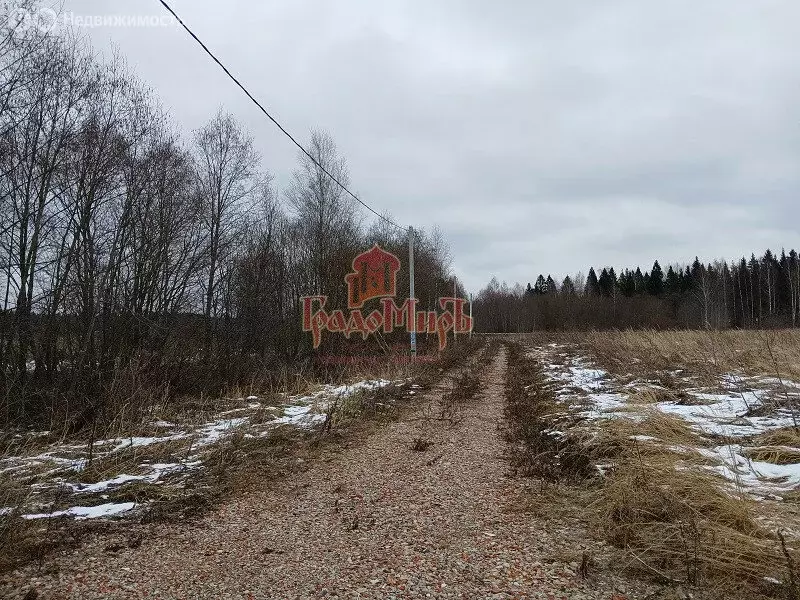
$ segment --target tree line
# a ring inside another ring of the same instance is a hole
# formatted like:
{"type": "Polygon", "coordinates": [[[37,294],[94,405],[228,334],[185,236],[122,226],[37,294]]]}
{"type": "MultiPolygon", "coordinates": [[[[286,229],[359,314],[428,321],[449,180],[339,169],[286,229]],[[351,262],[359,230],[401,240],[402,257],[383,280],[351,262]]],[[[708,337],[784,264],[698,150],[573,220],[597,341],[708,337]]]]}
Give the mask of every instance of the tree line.
{"type": "MultiPolygon", "coordinates": [[[[347,187],[352,183],[347,165],[329,134],[314,131],[306,146],[314,161],[301,153],[286,189],[278,190],[251,137],[235,118],[221,110],[188,136],[179,131],[154,94],[130,72],[120,56],[104,61],[73,32],[43,33],[33,28],[25,32],[0,14],[0,206],[0,420],[22,422],[45,415],[74,421],[77,428],[124,405],[141,403],[144,396],[168,401],[183,394],[216,393],[229,386],[274,376],[283,366],[308,360],[311,342],[301,330],[300,296],[328,294],[331,305],[347,307],[345,278],[354,256],[375,242],[402,256],[407,247],[406,234],[382,221],[367,224],[352,201],[322,170],[328,171],[347,187]]],[[[450,254],[441,232],[421,230],[416,243],[417,297],[430,306],[450,283],[450,254]]]]}
{"type": "Polygon", "coordinates": [[[618,272],[612,267],[590,268],[587,275],[566,276],[559,284],[552,276],[539,275],[533,284],[509,286],[494,279],[477,295],[474,306],[477,331],[506,332],[592,328],[652,327],[657,328],[726,328],[797,327],[800,307],[800,261],[795,250],[781,252],[779,256],[767,249],[763,256],[731,262],[720,260],[705,264],[696,258],[691,265],[668,265],[666,273],[657,260],[649,271],[626,268],[618,272]]]}

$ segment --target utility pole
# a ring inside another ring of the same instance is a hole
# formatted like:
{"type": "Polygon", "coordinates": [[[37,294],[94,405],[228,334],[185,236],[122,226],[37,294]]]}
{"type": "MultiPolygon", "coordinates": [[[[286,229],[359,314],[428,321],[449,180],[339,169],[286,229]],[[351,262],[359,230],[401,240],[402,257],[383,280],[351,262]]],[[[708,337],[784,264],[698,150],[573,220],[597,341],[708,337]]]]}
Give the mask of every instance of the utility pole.
{"type": "MultiPolygon", "coordinates": [[[[457,279],[455,275],[454,274],[453,281],[453,294],[454,302],[457,295],[457,279]]],[[[456,330],[456,325],[454,322],[453,333],[453,343],[455,347],[457,335],[456,330]]]]}
{"type": "MultiPolygon", "coordinates": [[[[409,238],[409,296],[409,307],[415,307],[414,299],[415,299],[414,264],[414,232],[413,227],[409,226],[408,234],[409,238]]],[[[411,331],[410,335],[411,357],[412,361],[415,361],[417,352],[416,325],[416,310],[414,308],[408,316],[411,321],[410,326],[411,331]]]]}
{"type": "Polygon", "coordinates": [[[472,319],[473,315],[472,306],[473,308],[473,297],[472,293],[470,293],[469,298],[469,310],[470,326],[469,337],[470,341],[472,339],[473,323],[472,319]]]}

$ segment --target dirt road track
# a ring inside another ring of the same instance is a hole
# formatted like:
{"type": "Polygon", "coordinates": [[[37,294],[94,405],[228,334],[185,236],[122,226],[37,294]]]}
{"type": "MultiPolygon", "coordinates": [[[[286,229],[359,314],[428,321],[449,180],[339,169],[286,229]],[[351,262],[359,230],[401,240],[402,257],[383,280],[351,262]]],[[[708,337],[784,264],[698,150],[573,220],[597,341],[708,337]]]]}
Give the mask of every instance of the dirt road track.
{"type": "Polygon", "coordinates": [[[518,508],[535,483],[510,477],[504,454],[506,445],[502,433],[505,351],[501,348],[483,374],[482,393],[462,408],[461,420],[455,424],[423,418],[435,410],[441,390],[433,390],[416,411],[376,432],[362,445],[347,450],[330,462],[312,462],[310,469],[282,481],[278,489],[252,493],[231,500],[197,524],[165,527],[135,550],[127,548],[112,555],[102,550],[109,540],[92,540],[78,550],[47,561],[43,573],[20,589],[22,593],[34,586],[42,598],[456,598],[613,598],[615,581],[603,574],[583,581],[575,571],[584,549],[597,553],[598,547],[575,521],[540,520],[518,508]],[[419,436],[434,443],[424,453],[411,450],[412,441],[419,436]]]}

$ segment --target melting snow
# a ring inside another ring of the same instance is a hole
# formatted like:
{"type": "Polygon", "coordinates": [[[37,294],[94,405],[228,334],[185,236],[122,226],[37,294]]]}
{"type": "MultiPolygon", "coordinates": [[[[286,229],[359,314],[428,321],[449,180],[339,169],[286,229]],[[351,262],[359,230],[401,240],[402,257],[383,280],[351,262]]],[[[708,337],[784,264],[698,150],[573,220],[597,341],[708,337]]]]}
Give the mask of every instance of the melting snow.
{"type": "Polygon", "coordinates": [[[569,382],[574,386],[589,392],[595,391],[603,387],[603,380],[608,376],[607,372],[599,369],[572,366],[569,368],[570,372],[569,382]]]}
{"type": "Polygon", "coordinates": [[[150,465],[144,464],[142,466],[151,468],[151,472],[146,475],[135,475],[121,474],[111,479],[91,484],[79,483],[64,483],[76,493],[97,493],[104,492],[111,488],[115,488],[134,481],[140,481],[150,483],[156,483],[160,481],[163,476],[194,468],[203,464],[199,461],[191,461],[184,463],[158,463],[150,465]]]}
{"type": "Polygon", "coordinates": [[[391,385],[392,381],[384,380],[366,380],[352,384],[338,386],[326,385],[319,391],[307,396],[290,398],[291,405],[285,407],[283,416],[277,418],[273,422],[277,424],[288,424],[308,429],[314,425],[325,421],[326,417],[325,413],[332,403],[338,399],[350,397],[358,392],[373,390],[391,385]]]}
{"type": "MultiPolygon", "coordinates": [[[[562,366],[552,364],[547,366],[550,377],[569,387],[580,389],[587,393],[587,399],[591,406],[589,410],[579,414],[589,418],[601,418],[605,413],[614,411],[626,405],[626,398],[623,394],[599,391],[607,384],[608,374],[605,370],[584,366],[585,360],[580,358],[575,360],[578,365],[571,365],[565,370],[562,366]]],[[[558,393],[562,396],[570,394],[568,390],[558,393]]]]}
{"type": "MultiPolygon", "coordinates": [[[[324,420],[327,409],[336,399],[349,397],[361,391],[375,390],[392,384],[387,380],[368,380],[346,385],[325,385],[313,393],[304,396],[284,397],[286,404],[281,407],[263,407],[256,396],[248,396],[244,407],[219,413],[214,420],[194,428],[163,420],[155,420],[151,426],[160,430],[165,435],[121,437],[95,441],[93,454],[97,460],[131,448],[143,448],[176,440],[186,440],[193,454],[181,462],[151,464],[146,459],[130,466],[136,468],[135,474],[123,473],[95,483],[74,482],[75,474],[86,467],[87,444],[51,444],[46,452],[33,456],[13,456],[0,459],[0,473],[13,472],[15,477],[26,478],[34,499],[40,493],[61,485],[84,497],[94,494],[104,497],[106,492],[136,482],[158,485],[164,483],[167,476],[202,468],[203,448],[216,443],[232,432],[244,429],[249,437],[267,437],[276,426],[288,424],[297,427],[308,428],[324,420]],[[277,417],[252,426],[248,411],[273,412],[277,417]]],[[[56,516],[67,516],[79,519],[88,519],[124,513],[134,507],[132,503],[118,503],[89,507],[74,507],[49,513],[27,514],[25,518],[34,519],[56,516]]]]}
{"type": "Polygon", "coordinates": [[[95,446],[100,446],[114,444],[118,444],[115,448],[111,450],[113,452],[130,448],[142,447],[173,440],[188,438],[190,434],[182,433],[173,435],[157,437],[131,437],[102,440],[95,443],[95,446]]]}
{"type": "Polygon", "coordinates": [[[248,422],[250,418],[242,417],[243,418],[227,419],[218,421],[208,424],[200,429],[199,432],[201,437],[196,440],[193,445],[199,447],[211,444],[219,440],[226,434],[248,422]]]}
{"type": "Polygon", "coordinates": [[[73,517],[77,520],[81,520],[112,516],[132,510],[135,506],[135,502],[128,502],[124,503],[110,503],[87,507],[77,506],[65,510],[55,511],[50,513],[27,514],[21,516],[26,519],[40,519],[44,518],[68,516],[73,517]]]}
{"type": "Polygon", "coordinates": [[[744,456],[742,446],[734,444],[717,446],[713,449],[696,449],[704,456],[720,461],[721,465],[711,466],[707,468],[744,487],[764,489],[779,492],[792,490],[800,484],[800,464],[779,465],[767,462],[752,460],[744,456]]]}
{"type": "MultiPolygon", "coordinates": [[[[798,383],[773,377],[747,376],[736,373],[730,373],[720,376],[720,385],[725,391],[721,393],[711,393],[697,389],[684,390],[698,403],[657,402],[653,406],[664,413],[678,417],[690,424],[697,432],[705,436],[721,436],[736,441],[775,429],[796,426],[795,416],[788,410],[775,407],[765,416],[751,416],[753,409],[762,409],[771,397],[784,398],[784,393],[775,391],[782,389],[786,396],[798,397],[796,390],[800,388],[798,383]]],[[[779,465],[747,458],[741,444],[729,443],[712,449],[691,447],[672,448],[684,452],[697,452],[717,463],[706,467],[744,488],[753,495],[778,493],[797,488],[800,484],[800,464],[779,465]]],[[[627,405],[627,394],[610,392],[610,377],[606,371],[593,367],[586,357],[569,357],[571,363],[546,365],[546,370],[551,379],[563,387],[557,394],[562,397],[571,395],[571,388],[583,390],[591,409],[578,414],[590,419],[622,416],[636,420],[644,417],[634,412],[613,412],[627,405]]],[[[669,373],[687,382],[692,379],[680,368],[669,373]]],[[[650,436],[635,435],[630,438],[640,442],[653,442],[658,440],[650,436]]],[[[641,382],[652,388],[661,387],[653,382],[641,382]]],[[[596,465],[603,473],[610,465],[596,465]]],[[[636,389],[632,382],[622,389],[636,389]]],[[[546,357],[547,353],[539,353],[536,358],[546,357]]]]}

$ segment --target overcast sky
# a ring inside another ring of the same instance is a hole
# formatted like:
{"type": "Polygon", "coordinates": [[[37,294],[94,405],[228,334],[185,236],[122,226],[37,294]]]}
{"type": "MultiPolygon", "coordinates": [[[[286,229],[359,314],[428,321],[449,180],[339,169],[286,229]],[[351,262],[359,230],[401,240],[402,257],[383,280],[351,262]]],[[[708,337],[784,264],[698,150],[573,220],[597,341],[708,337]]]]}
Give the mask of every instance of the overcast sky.
{"type": "MultiPolygon", "coordinates": [[[[539,273],[563,276],[592,266],[630,266],[691,261],[697,253],[705,260],[800,246],[800,36],[800,3],[796,0],[608,0],[535,1],[423,0],[389,2],[338,0],[172,0],[172,6],[290,130],[306,140],[312,127],[328,130],[349,162],[354,189],[378,211],[389,210],[400,224],[439,225],[451,242],[457,274],[476,292],[493,275],[509,282],[533,282],[539,273]]],[[[185,132],[200,126],[221,105],[246,125],[280,186],[297,161],[295,149],[220,72],[182,30],[174,27],[103,27],[84,30],[99,50],[116,44],[140,77],[153,87],[185,132]]],[[[157,0],[64,0],[64,10],[77,15],[164,15],[157,0]]]]}

